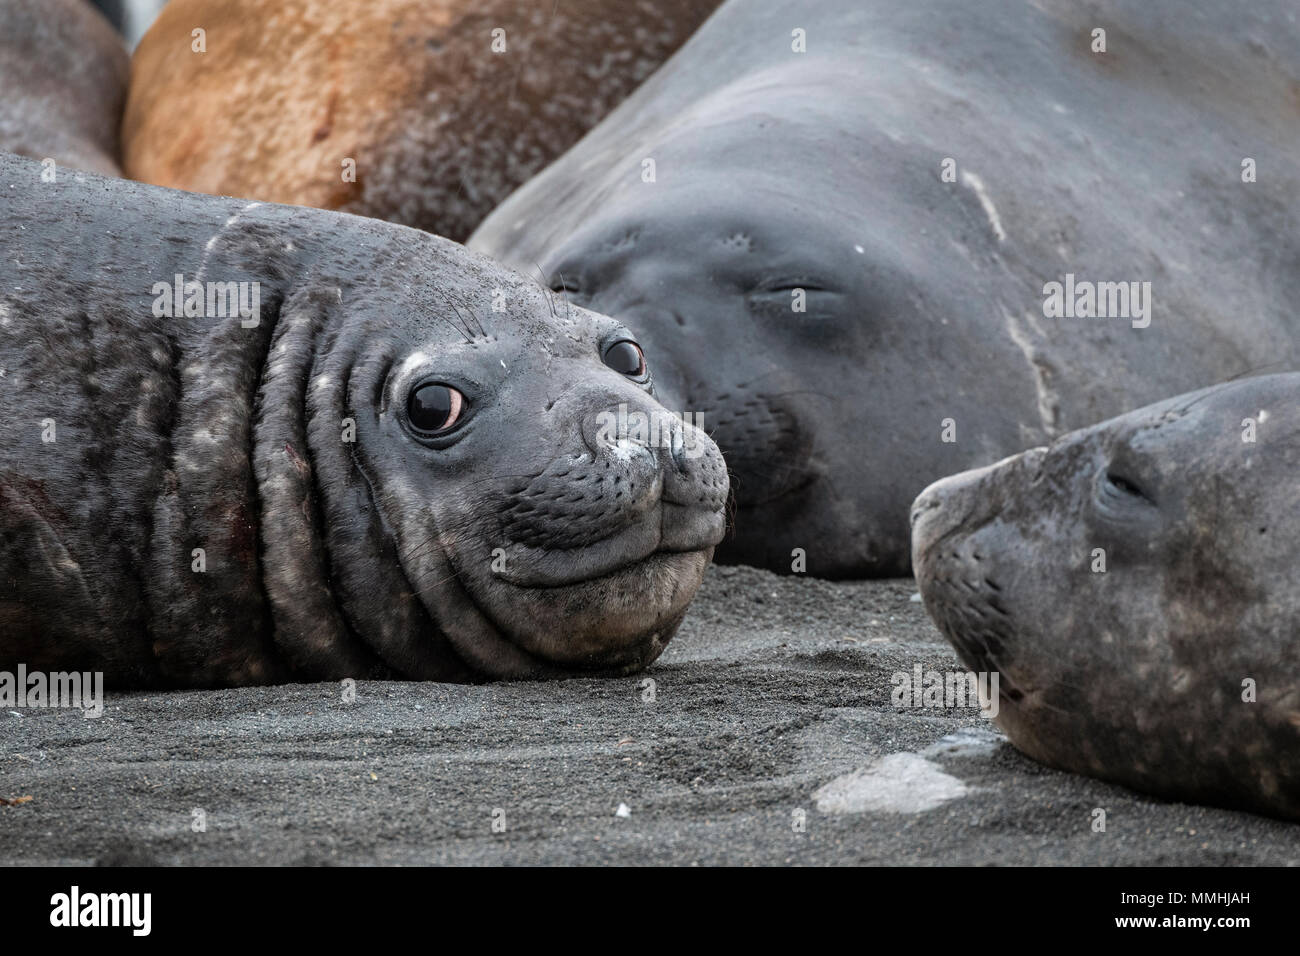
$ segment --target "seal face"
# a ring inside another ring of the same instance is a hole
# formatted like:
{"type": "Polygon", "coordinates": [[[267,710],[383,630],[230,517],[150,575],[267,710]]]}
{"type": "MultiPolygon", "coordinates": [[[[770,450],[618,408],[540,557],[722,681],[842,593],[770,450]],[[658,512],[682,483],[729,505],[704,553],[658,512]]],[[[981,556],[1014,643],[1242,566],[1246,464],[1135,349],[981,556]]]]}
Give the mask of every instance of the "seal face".
{"type": "Polygon", "coordinates": [[[999,723],[1017,747],[1042,762],[1176,799],[1240,807],[1300,819],[1300,532],[1300,492],[1294,479],[1300,463],[1300,372],[1251,379],[1174,398],[1081,431],[993,466],[947,478],[927,488],[913,505],[913,560],[926,608],[970,669],[1000,674],[999,723]]]}
{"type": "Polygon", "coordinates": [[[562,152],[649,76],[717,6],[718,0],[657,0],[649,4],[617,0],[567,0],[549,5],[508,0],[368,0],[362,4],[321,0],[170,0],[134,54],[130,97],[123,123],[124,165],[133,179],[181,189],[341,210],[397,222],[462,241],[496,204],[562,152]],[[203,52],[194,52],[192,30],[205,28],[203,52]],[[258,144],[250,162],[249,142],[258,144]]]}
{"type": "Polygon", "coordinates": [[[795,548],[807,551],[807,572],[831,577],[903,573],[909,568],[907,506],[926,484],[1148,403],[1251,371],[1278,370],[1299,359],[1294,306],[1300,287],[1295,271],[1272,267],[1275,243],[1300,256],[1287,193],[1300,178],[1296,134],[1267,117],[1294,112],[1287,79],[1300,69],[1300,32],[1288,0],[1265,0],[1243,12],[1187,0],[1117,0],[1106,4],[1106,51],[1093,53],[1094,12],[1064,0],[999,0],[976,7],[939,0],[837,0],[817,4],[769,0],[725,4],[657,74],[568,153],[497,208],[469,244],[525,271],[536,265],[576,303],[623,319],[653,354],[664,403],[699,416],[732,467],[736,521],[717,558],[790,572],[795,548]],[[1073,279],[1124,295],[1113,316],[1074,310],[1073,279]],[[1244,181],[1238,157],[1281,163],[1277,181],[1244,181]],[[1069,314],[1055,314],[1047,286],[1071,289],[1069,314]]]}
{"type": "Polygon", "coordinates": [[[107,175],[119,175],[118,127],[124,105],[130,66],[129,57],[114,29],[83,0],[0,0],[0,150],[107,175]]]}
{"type": "Polygon", "coordinates": [[[116,685],[203,686],[371,675],[453,680],[636,669],[655,659],[676,630],[723,530],[728,476],[717,448],[702,431],[667,414],[654,398],[653,362],[620,322],[579,308],[454,243],[401,227],[335,213],[221,200],[84,175],[56,184],[41,183],[39,165],[0,156],[0,234],[8,251],[0,265],[0,408],[7,433],[0,456],[0,664],[103,670],[116,685]],[[92,251],[75,235],[105,237],[92,251]]]}

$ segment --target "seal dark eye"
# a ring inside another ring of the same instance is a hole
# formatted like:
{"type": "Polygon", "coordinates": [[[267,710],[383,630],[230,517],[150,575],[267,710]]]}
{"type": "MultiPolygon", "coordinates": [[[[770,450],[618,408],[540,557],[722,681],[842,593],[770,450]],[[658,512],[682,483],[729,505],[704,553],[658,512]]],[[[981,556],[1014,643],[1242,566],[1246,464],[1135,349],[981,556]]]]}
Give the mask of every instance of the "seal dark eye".
{"type": "Polygon", "coordinates": [[[416,430],[427,433],[438,433],[447,431],[458,421],[465,406],[464,396],[457,390],[449,386],[435,383],[429,383],[420,386],[411,393],[408,402],[408,418],[411,424],[416,430]]]}
{"type": "Polygon", "coordinates": [[[603,358],[605,364],[621,374],[636,378],[643,376],[646,372],[646,366],[643,353],[639,345],[629,340],[622,340],[611,345],[605,352],[603,358]]]}

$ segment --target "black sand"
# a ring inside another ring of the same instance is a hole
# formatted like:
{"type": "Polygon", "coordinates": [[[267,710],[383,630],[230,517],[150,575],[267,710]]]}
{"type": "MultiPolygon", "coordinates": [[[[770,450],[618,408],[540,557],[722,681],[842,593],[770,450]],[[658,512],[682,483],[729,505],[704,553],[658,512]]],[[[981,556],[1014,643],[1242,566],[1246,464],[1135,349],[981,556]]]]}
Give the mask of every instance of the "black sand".
{"type": "Polygon", "coordinates": [[[1162,802],[1105,783],[1048,770],[1017,754],[974,709],[899,710],[891,702],[891,675],[914,666],[953,672],[961,665],[923,613],[911,581],[836,584],[745,569],[713,568],[686,624],[663,659],[645,674],[627,678],[469,686],[411,683],[360,683],[353,703],[343,703],[340,685],[300,685],[230,691],[111,696],[97,721],[69,711],[0,711],[0,798],[32,800],[0,809],[0,863],[190,864],[257,863],[400,864],[455,863],[896,864],[1300,864],[1300,827],[1244,813],[1162,802]],[[864,785],[835,788],[872,807],[858,812],[824,812],[813,796],[824,784],[869,764],[878,767],[864,785]],[[1097,808],[1106,810],[1106,832],[1091,829],[1097,808]],[[505,832],[493,832],[493,809],[504,811],[505,832]],[[192,829],[195,809],[206,816],[206,833],[192,829]],[[643,701],[645,678],[654,679],[654,702],[643,701]],[[794,832],[799,809],[806,831],[794,832]]]}

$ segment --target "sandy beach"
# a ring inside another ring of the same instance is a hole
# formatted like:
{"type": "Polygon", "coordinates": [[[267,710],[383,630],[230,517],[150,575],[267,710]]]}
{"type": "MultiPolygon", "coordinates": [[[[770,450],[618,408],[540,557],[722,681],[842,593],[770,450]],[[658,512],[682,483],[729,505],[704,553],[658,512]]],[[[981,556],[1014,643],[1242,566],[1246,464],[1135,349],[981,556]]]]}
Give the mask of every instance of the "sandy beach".
{"type": "Polygon", "coordinates": [[[961,665],[915,601],[912,580],[838,583],[714,566],[678,637],[651,670],[631,677],[480,685],[358,682],[352,703],[336,684],[108,696],[101,719],[53,710],[0,713],[0,798],[31,800],[0,808],[0,862],[23,864],[897,864],[1294,865],[1300,863],[1300,826],[1234,811],[1164,802],[1105,783],[1044,768],[1018,753],[975,708],[898,708],[891,702],[892,675],[914,669],[956,671],[961,665]],[[1105,811],[1105,832],[1093,831],[1097,809],[1105,811]]]}

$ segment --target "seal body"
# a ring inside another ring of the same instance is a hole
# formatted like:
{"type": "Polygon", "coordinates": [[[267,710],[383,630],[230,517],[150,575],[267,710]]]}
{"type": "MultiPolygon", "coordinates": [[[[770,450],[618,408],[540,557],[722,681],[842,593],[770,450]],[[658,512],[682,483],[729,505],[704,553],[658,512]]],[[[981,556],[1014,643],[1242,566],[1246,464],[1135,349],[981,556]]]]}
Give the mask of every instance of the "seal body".
{"type": "Polygon", "coordinates": [[[49,185],[39,164],[0,156],[0,428],[0,667],[102,670],[110,686],[209,686],[380,675],[449,680],[634,669],[654,660],[675,630],[722,531],[727,474],[716,448],[700,431],[673,419],[662,423],[657,441],[601,422],[602,416],[660,416],[649,370],[628,364],[639,353],[617,321],[565,306],[535,284],[445,240],[391,224],[329,212],[224,200],[80,174],[49,185]]]}
{"type": "Polygon", "coordinates": [[[1293,198],[1300,183],[1300,135],[1293,77],[1300,75],[1300,17],[1290,0],[1271,0],[1230,8],[1208,0],[994,0],[990,3],[758,0],[728,3],[651,79],[562,158],[510,197],[476,231],[469,244],[521,269],[539,267],[572,301],[625,320],[659,357],[658,378],[664,402],[697,415],[728,458],[736,501],[734,529],[717,557],[789,572],[804,550],[808,572],[832,577],[904,573],[908,567],[908,504],[926,484],[1141,405],[1251,371],[1282,371],[1295,362],[1300,240],[1293,198]]]}
{"type": "Polygon", "coordinates": [[[107,175],[120,175],[118,127],[126,96],[130,57],[112,27],[83,0],[0,0],[0,150],[107,175]]]}
{"type": "Polygon", "coordinates": [[[1017,747],[1045,763],[1175,799],[1233,806],[1300,820],[1300,485],[1300,373],[1258,377],[1173,398],[1078,432],[990,467],[949,477],[926,489],[913,506],[913,560],[926,608],[970,669],[1000,675],[999,723],[1017,747]]]}
{"type": "Polygon", "coordinates": [[[123,126],[125,165],[131,178],[175,188],[328,208],[381,218],[462,240],[494,206],[576,140],[661,64],[715,8],[718,0],[567,0],[563,3],[518,3],[513,0],[377,0],[349,5],[326,0],[171,0],[134,55],[131,94],[123,126]]]}

